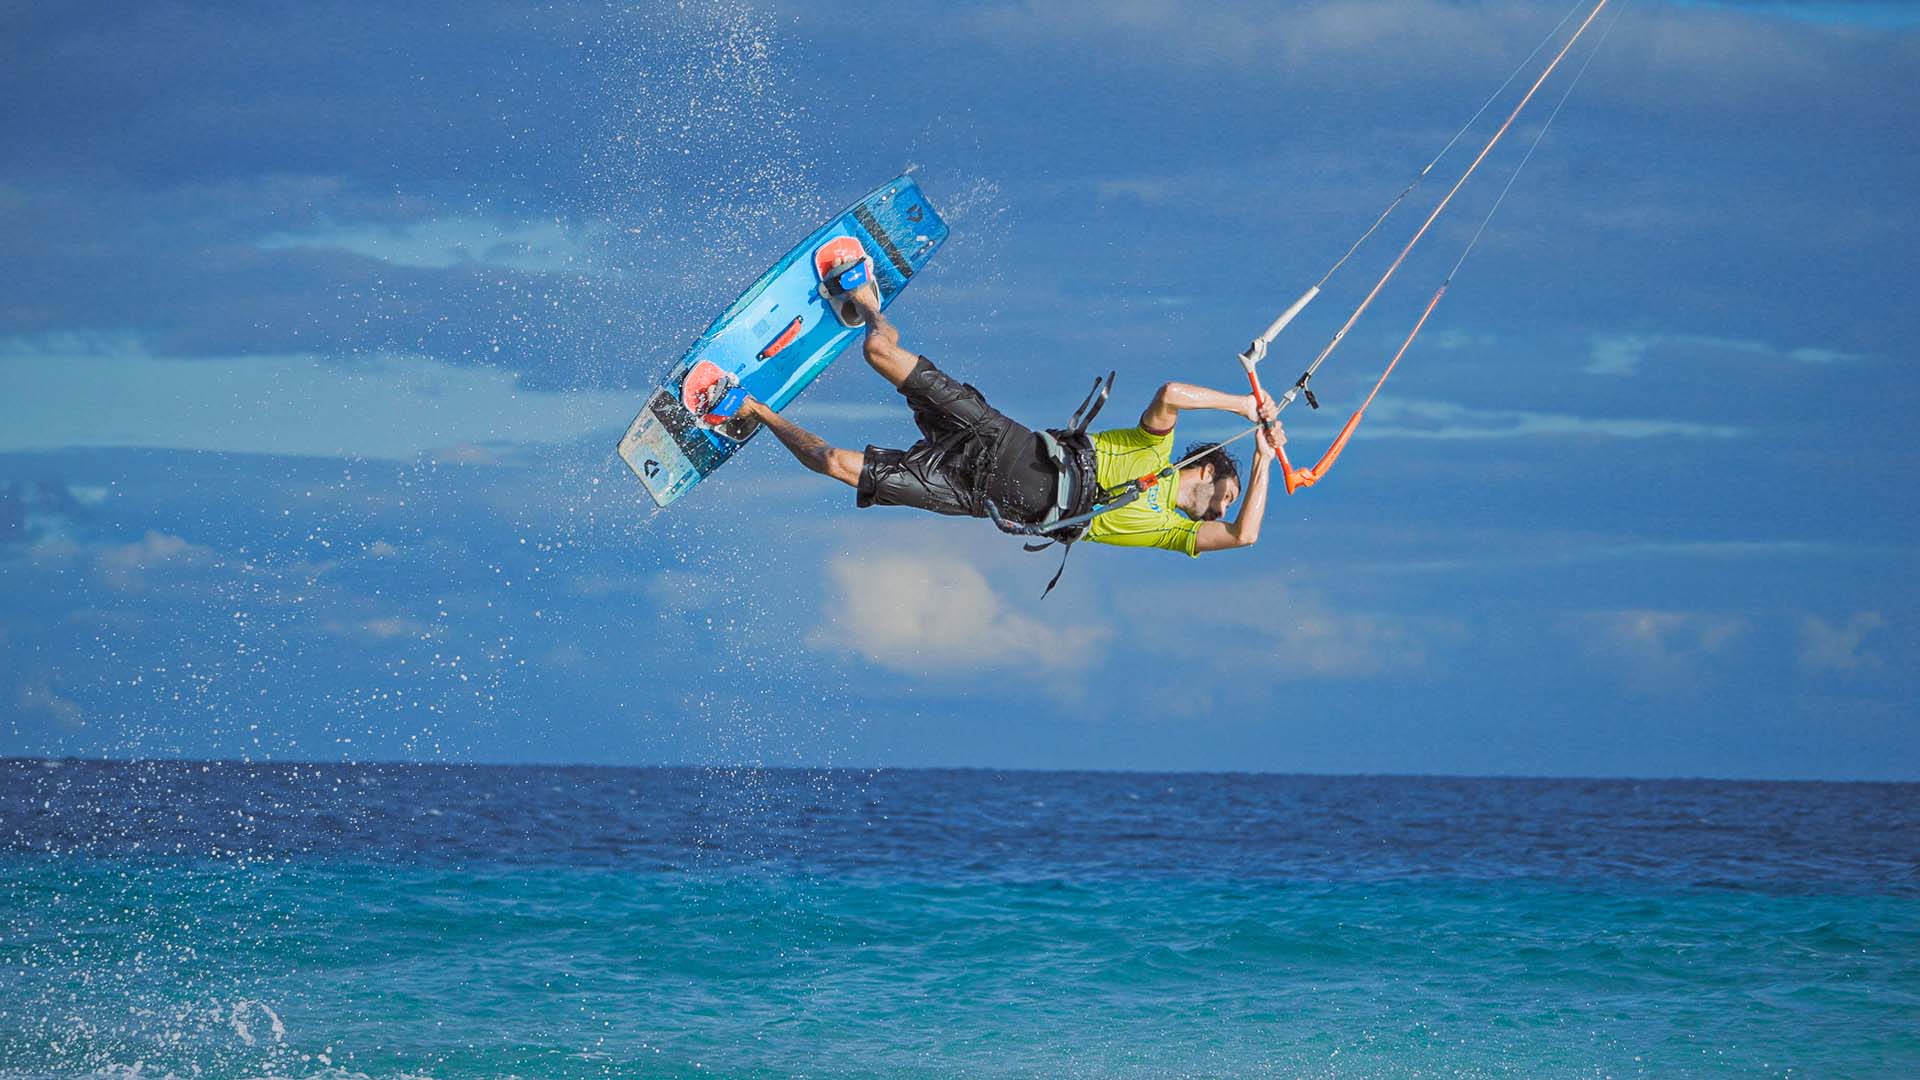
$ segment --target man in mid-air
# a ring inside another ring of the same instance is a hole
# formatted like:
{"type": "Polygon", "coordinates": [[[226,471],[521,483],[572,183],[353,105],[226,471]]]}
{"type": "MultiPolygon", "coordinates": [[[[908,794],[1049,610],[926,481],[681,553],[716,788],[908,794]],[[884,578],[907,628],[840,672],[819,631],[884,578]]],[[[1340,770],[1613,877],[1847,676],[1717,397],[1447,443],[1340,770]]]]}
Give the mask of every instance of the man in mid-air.
{"type": "MultiPolygon", "coordinates": [[[[865,325],[864,356],[907,400],[923,438],[905,451],[868,446],[864,452],[836,448],[749,397],[738,414],[767,426],[805,467],[856,488],[858,506],[905,505],[949,515],[989,517],[989,501],[1002,520],[1021,526],[1079,514],[1095,506],[1101,489],[1117,490],[1172,463],[1173,430],[1181,411],[1218,409],[1254,422],[1269,421],[1275,441],[1284,443],[1272,400],[1178,383],[1162,385],[1136,426],[1084,434],[1055,431],[1043,436],[994,410],[974,387],[957,382],[924,357],[900,347],[898,330],[883,317],[872,282],[829,300],[851,305],[865,325]]],[[[1206,443],[1191,445],[1181,460],[1193,459],[1173,477],[1146,489],[1138,499],[1097,514],[1086,527],[1083,539],[1120,546],[1155,547],[1193,555],[1255,544],[1265,510],[1272,449],[1259,438],[1243,506],[1231,522],[1221,520],[1242,490],[1238,466],[1222,447],[1206,443]]]]}

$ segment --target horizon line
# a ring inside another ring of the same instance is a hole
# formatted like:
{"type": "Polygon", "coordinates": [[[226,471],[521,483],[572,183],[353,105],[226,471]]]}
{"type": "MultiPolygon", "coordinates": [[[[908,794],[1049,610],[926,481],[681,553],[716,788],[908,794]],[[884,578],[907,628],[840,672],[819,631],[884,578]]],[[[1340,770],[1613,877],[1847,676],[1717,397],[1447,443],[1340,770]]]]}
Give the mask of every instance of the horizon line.
{"type": "Polygon", "coordinates": [[[615,764],[599,763],[467,761],[433,761],[409,759],[353,760],[210,758],[177,756],[112,757],[0,755],[0,765],[157,765],[180,766],[396,768],[415,767],[494,769],[797,773],[1019,773],[1067,775],[1160,776],[1487,781],[1539,781],[1621,783],[1731,783],[1770,784],[1917,786],[1920,779],[1674,775],[1599,775],[1496,773],[1296,772],[1236,769],[1144,769],[1120,767],[1055,767],[968,765],[775,765],[692,763],[615,764]]]}

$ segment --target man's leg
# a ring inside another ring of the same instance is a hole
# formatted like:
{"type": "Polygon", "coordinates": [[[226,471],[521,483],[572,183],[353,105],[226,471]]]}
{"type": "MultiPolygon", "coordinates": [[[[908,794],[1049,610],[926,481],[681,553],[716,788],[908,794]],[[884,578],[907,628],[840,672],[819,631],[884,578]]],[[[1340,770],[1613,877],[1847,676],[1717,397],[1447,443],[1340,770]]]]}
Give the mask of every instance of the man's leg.
{"type": "Polygon", "coordinates": [[[741,407],[740,413],[754,418],[769,428],[798,461],[811,470],[857,488],[864,461],[863,453],[833,447],[824,440],[788,420],[756,399],[749,398],[741,407]]]}
{"type": "Polygon", "coordinates": [[[918,355],[899,346],[899,331],[884,316],[879,308],[877,288],[871,281],[849,295],[849,299],[863,318],[867,331],[863,344],[864,356],[871,366],[897,389],[919,361],[918,355]]]}

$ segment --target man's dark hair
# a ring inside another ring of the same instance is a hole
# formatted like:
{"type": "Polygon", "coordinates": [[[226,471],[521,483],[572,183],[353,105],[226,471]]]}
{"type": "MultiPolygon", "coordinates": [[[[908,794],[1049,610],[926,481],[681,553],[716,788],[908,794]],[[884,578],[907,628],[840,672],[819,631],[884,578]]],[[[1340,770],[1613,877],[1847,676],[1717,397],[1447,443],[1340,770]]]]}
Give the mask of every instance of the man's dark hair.
{"type": "Polygon", "coordinates": [[[1189,461],[1188,469],[1211,465],[1215,482],[1230,479],[1239,482],[1237,462],[1220,444],[1212,442],[1197,442],[1189,445],[1181,456],[1180,460],[1189,461]]]}

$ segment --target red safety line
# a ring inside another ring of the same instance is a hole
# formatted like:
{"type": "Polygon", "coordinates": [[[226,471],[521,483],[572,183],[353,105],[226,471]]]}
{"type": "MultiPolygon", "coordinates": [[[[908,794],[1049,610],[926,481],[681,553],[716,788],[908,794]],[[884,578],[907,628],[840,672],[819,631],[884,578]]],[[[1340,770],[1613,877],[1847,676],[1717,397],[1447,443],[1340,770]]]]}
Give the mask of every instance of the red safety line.
{"type": "Polygon", "coordinates": [[[1354,412],[1320,460],[1309,468],[1297,469],[1292,466],[1281,446],[1275,448],[1288,494],[1293,494],[1300,488],[1312,486],[1320,480],[1340,456],[1369,407],[1447,290],[1444,283],[1434,295],[1411,331],[1359,408],[1354,412]]]}

